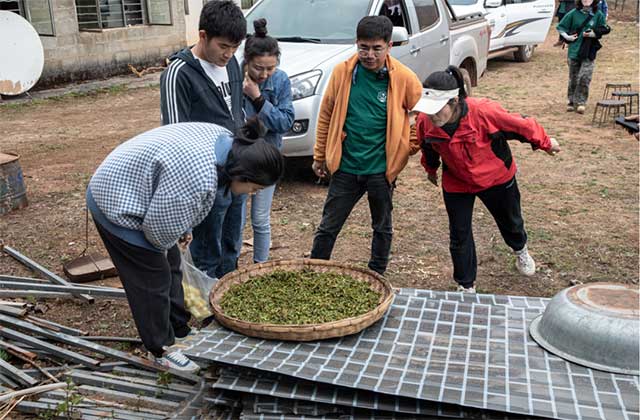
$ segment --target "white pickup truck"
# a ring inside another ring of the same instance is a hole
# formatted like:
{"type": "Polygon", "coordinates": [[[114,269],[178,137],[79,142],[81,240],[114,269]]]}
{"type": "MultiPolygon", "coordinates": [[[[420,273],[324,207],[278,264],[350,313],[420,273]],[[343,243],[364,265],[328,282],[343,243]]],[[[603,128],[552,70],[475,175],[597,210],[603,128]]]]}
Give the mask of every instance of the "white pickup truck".
{"type": "Polygon", "coordinates": [[[554,13],[554,0],[448,0],[455,14],[459,16],[463,15],[484,14],[491,26],[492,32],[489,54],[489,59],[513,53],[516,61],[523,62],[529,61],[537,44],[543,43],[547,35],[554,13]]]}
{"type": "MultiPolygon", "coordinates": [[[[245,14],[251,33],[254,19],[267,18],[269,35],[278,39],[282,54],[280,68],[288,74],[291,81],[295,112],[295,121],[291,130],[285,137],[283,143],[283,152],[286,157],[312,156],[318,114],[323,94],[334,67],[356,53],[355,32],[359,20],[364,16],[384,14],[384,0],[260,0],[245,14]]],[[[423,82],[433,71],[444,70],[450,63],[466,70],[466,83],[470,86],[475,84],[486,68],[490,31],[488,22],[481,16],[460,19],[456,18],[445,0],[399,0],[394,6],[399,7],[394,14],[393,46],[391,54],[414,71],[423,82]]]]}

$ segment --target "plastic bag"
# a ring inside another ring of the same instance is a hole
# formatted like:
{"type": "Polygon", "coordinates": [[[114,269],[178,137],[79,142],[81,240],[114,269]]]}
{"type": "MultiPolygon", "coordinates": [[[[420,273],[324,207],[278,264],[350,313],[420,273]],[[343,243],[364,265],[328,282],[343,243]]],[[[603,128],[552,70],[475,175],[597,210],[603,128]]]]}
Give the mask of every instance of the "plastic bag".
{"type": "Polygon", "coordinates": [[[182,283],[184,294],[184,299],[186,308],[197,320],[202,321],[213,314],[209,302],[209,293],[213,286],[218,280],[217,278],[212,278],[195,267],[193,263],[191,255],[188,248],[182,251],[182,268],[183,278],[182,283]]]}

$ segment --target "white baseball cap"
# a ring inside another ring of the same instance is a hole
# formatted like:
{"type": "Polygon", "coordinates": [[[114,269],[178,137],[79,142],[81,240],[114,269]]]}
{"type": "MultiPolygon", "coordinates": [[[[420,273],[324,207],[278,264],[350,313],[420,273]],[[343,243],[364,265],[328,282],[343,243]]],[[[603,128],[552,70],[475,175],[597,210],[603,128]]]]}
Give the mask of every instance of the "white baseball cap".
{"type": "Polygon", "coordinates": [[[411,111],[416,111],[431,115],[437,114],[451,99],[458,97],[459,93],[459,89],[458,88],[451,90],[438,90],[429,88],[425,88],[421,97],[411,111]]]}

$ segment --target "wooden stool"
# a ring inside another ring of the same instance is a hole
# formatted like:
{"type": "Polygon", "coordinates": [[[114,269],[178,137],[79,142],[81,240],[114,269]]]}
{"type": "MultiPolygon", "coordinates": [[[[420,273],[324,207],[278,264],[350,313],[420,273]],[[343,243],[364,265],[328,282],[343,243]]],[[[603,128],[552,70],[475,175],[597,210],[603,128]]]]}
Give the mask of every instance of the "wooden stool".
{"type": "Polygon", "coordinates": [[[616,91],[612,93],[612,97],[624,101],[629,107],[628,111],[630,115],[634,115],[634,101],[639,109],[640,105],[639,93],[636,91],[616,91]]]}
{"type": "Polygon", "coordinates": [[[605,100],[610,99],[609,96],[610,92],[617,91],[631,91],[631,83],[607,83],[604,90],[603,99],[605,100]]]}
{"type": "Polygon", "coordinates": [[[613,113],[614,117],[620,114],[620,111],[623,107],[626,116],[626,105],[625,101],[619,100],[610,100],[601,100],[597,102],[594,112],[592,120],[592,126],[597,122],[598,127],[607,122],[612,120],[611,114],[613,113]],[[598,110],[600,110],[599,116],[598,114],[598,110]]]}

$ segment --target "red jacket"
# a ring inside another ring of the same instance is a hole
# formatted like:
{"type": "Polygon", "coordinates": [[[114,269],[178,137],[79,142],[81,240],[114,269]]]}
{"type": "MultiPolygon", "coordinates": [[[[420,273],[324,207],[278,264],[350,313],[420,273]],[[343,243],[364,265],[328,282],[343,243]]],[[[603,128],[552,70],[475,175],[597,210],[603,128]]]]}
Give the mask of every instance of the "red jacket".
{"type": "Polygon", "coordinates": [[[531,144],[533,151],[539,148],[546,151],[551,148],[550,138],[534,119],[507,112],[497,103],[487,99],[465,98],[469,112],[460,120],[460,124],[452,138],[439,127],[433,125],[427,115],[421,113],[417,119],[417,135],[422,147],[422,164],[428,173],[435,174],[440,164],[440,157],[443,162],[442,186],[445,191],[450,192],[475,193],[507,182],[516,174],[516,167],[507,140],[514,139],[531,144]]]}

